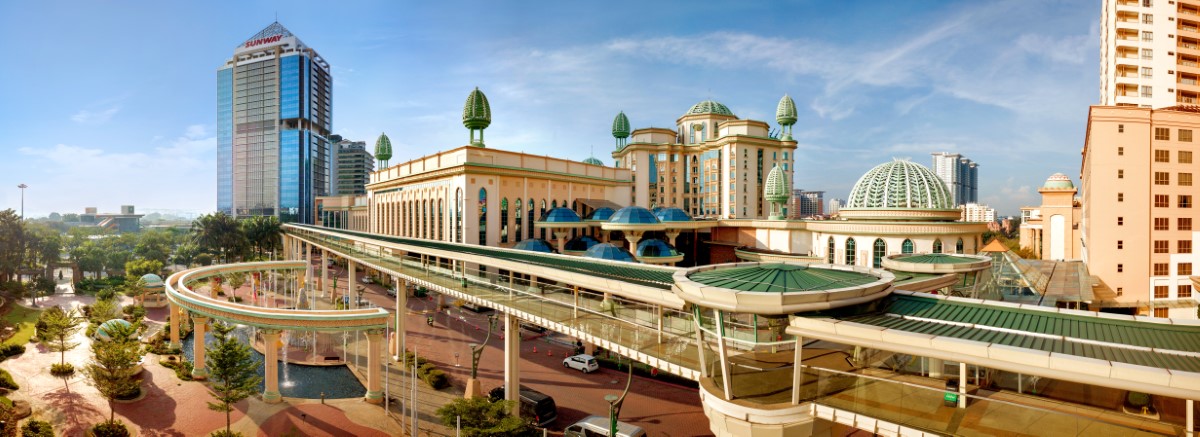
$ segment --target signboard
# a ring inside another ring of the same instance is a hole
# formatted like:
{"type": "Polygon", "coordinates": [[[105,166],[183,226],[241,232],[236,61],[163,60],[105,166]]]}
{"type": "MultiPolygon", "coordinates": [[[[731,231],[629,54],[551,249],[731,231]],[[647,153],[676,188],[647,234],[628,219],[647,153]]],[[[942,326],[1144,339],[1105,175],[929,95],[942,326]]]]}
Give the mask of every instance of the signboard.
{"type": "Polygon", "coordinates": [[[250,40],[245,43],[246,48],[252,47],[260,45],[274,43],[280,41],[284,35],[276,35],[272,36],[266,37],[250,40]]]}

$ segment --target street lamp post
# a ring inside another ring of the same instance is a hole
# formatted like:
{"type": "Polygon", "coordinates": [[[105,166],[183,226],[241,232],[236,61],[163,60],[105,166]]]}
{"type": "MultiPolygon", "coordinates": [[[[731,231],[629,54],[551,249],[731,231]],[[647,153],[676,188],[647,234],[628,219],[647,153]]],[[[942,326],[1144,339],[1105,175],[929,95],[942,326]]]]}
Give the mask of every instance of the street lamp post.
{"type": "Polygon", "coordinates": [[[23,183],[17,186],[21,191],[21,218],[23,221],[24,215],[24,190],[29,187],[25,184],[23,183]]]}
{"type": "Polygon", "coordinates": [[[610,394],[603,398],[610,404],[609,415],[609,436],[617,436],[618,419],[622,405],[631,385],[633,369],[632,359],[629,364],[629,374],[627,380],[627,384],[624,390],[620,396],[610,394]]]}

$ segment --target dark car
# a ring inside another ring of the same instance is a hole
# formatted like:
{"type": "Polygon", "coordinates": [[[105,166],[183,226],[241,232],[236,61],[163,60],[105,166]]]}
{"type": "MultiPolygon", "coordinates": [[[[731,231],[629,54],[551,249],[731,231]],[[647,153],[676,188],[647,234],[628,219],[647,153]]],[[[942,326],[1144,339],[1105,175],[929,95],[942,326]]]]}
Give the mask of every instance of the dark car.
{"type": "MultiPolygon", "coordinates": [[[[520,388],[520,411],[522,416],[531,419],[532,423],[540,427],[544,427],[553,422],[557,416],[557,407],[554,399],[550,396],[522,385],[520,388]]],[[[489,393],[489,398],[494,401],[505,399],[505,390],[502,385],[493,389],[489,393]]]]}

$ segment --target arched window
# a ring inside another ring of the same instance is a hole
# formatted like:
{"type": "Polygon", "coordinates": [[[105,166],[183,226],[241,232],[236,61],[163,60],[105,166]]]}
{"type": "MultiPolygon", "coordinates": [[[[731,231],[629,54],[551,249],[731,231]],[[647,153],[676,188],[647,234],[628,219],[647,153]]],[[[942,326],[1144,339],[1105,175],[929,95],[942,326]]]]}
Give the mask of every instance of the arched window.
{"type": "Polygon", "coordinates": [[[500,243],[508,243],[509,220],[509,206],[507,198],[502,198],[500,208],[500,218],[501,222],[500,227],[500,243]]]}
{"type": "Polygon", "coordinates": [[[932,252],[938,254],[942,253],[943,251],[943,245],[940,239],[935,239],[932,252]]]}
{"type": "Polygon", "coordinates": [[[550,209],[554,209],[558,207],[558,201],[556,200],[552,200],[551,207],[550,209]]]}
{"type": "MultiPolygon", "coordinates": [[[[540,213],[538,214],[539,218],[543,218],[547,211],[547,203],[545,199],[542,199],[540,213]]],[[[544,228],[542,228],[540,234],[541,239],[545,240],[547,235],[547,230],[544,228]]]]}
{"type": "Polygon", "coordinates": [[[429,227],[428,200],[422,200],[420,204],[420,212],[421,216],[420,227],[420,238],[425,239],[429,237],[429,227]]]}
{"type": "Polygon", "coordinates": [[[459,243],[463,243],[463,219],[464,203],[463,192],[461,188],[456,189],[455,205],[456,211],[454,214],[455,226],[455,242],[459,243]]]}
{"type": "Polygon", "coordinates": [[[854,238],[848,238],[845,243],[844,264],[849,265],[855,265],[856,259],[856,244],[854,238]]]}
{"type": "Polygon", "coordinates": [[[481,188],[479,194],[478,206],[479,220],[479,237],[478,244],[483,245],[487,245],[487,206],[486,208],[487,200],[487,196],[486,189],[481,188]]]}
{"type": "Polygon", "coordinates": [[[873,244],[873,251],[872,266],[875,268],[881,268],[882,264],[882,260],[886,253],[886,243],[881,239],[876,239],[873,244]]]}
{"type": "Polygon", "coordinates": [[[827,252],[827,263],[831,264],[835,264],[835,254],[836,248],[834,239],[831,235],[828,239],[827,252]]]}
{"type": "Polygon", "coordinates": [[[445,214],[444,199],[439,198],[437,202],[438,207],[437,228],[437,239],[440,241],[444,241],[444,229],[445,225],[444,216],[445,214]]]}
{"type": "Polygon", "coordinates": [[[535,218],[535,204],[534,200],[530,197],[527,204],[528,210],[527,219],[527,238],[534,239],[534,232],[535,228],[534,224],[535,218]]]}
{"type": "Polygon", "coordinates": [[[914,244],[911,239],[905,239],[902,244],[902,254],[910,254],[914,253],[914,244]]]}
{"type": "Polygon", "coordinates": [[[954,253],[960,254],[964,253],[964,243],[962,238],[959,238],[956,243],[955,250],[957,251],[954,253]]]}
{"type": "Polygon", "coordinates": [[[515,210],[514,208],[515,215],[514,242],[520,242],[522,239],[522,222],[523,214],[522,201],[519,197],[515,202],[515,210]]]}

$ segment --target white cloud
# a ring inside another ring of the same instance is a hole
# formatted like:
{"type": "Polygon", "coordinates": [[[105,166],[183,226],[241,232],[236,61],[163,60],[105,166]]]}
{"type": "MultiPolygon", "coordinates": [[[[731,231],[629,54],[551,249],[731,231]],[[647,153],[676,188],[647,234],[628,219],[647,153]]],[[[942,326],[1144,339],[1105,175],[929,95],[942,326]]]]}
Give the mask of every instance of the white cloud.
{"type": "Polygon", "coordinates": [[[69,118],[76,123],[96,125],[105,123],[111,119],[115,114],[121,110],[121,106],[113,106],[106,109],[96,111],[83,109],[79,111],[69,118]]]}

